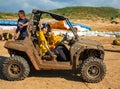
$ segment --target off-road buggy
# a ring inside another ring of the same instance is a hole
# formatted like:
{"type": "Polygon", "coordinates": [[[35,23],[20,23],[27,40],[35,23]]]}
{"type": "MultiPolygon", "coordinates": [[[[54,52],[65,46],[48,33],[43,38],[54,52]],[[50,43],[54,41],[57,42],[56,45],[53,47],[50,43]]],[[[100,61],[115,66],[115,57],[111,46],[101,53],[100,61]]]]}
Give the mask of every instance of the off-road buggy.
{"type": "Polygon", "coordinates": [[[82,79],[87,82],[91,82],[93,83],[100,82],[104,77],[106,73],[106,68],[104,62],[103,64],[104,54],[104,49],[102,45],[98,42],[92,40],[86,39],[84,39],[78,36],[77,33],[72,26],[69,20],[69,19],[64,17],[50,12],[38,10],[33,9],[31,18],[30,19],[30,23],[28,27],[28,31],[30,32],[30,37],[29,37],[24,40],[7,41],[5,44],[5,48],[7,48],[10,55],[11,56],[7,59],[5,61],[3,64],[3,69],[2,69],[4,77],[8,80],[10,80],[12,81],[25,79],[29,74],[30,70],[32,67],[33,66],[35,70],[71,70],[76,71],[76,73],[80,74],[82,79]],[[56,20],[60,21],[61,20],[65,20],[68,25],[69,25],[70,29],[74,35],[74,37],[70,37],[65,34],[63,38],[59,44],[58,43],[54,49],[54,50],[59,47],[62,47],[63,51],[67,57],[68,59],[63,61],[59,61],[58,58],[60,58],[60,53],[55,53],[57,52],[50,50],[46,45],[45,47],[47,48],[47,52],[43,57],[40,53],[39,55],[39,46],[38,41],[37,32],[40,31],[39,23],[43,14],[45,14],[49,15],[56,20]]]}

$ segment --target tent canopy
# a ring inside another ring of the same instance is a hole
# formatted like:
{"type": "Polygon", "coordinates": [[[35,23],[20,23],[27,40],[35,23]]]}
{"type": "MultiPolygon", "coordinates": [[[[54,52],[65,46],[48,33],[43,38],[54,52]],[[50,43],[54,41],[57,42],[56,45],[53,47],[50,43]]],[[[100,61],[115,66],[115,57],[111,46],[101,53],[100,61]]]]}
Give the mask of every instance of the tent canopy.
{"type": "Polygon", "coordinates": [[[13,20],[0,20],[0,25],[2,25],[7,26],[5,25],[10,26],[17,26],[17,21],[13,20]]]}

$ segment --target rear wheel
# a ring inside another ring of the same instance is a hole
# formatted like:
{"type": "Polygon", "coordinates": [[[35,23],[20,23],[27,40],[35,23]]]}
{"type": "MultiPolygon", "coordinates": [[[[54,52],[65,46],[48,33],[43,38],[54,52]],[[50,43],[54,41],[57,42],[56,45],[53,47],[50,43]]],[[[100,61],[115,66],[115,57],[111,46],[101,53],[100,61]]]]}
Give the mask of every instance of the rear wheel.
{"type": "Polygon", "coordinates": [[[25,78],[29,75],[30,69],[30,68],[27,62],[23,57],[19,56],[14,56],[12,57],[11,57],[5,60],[5,62],[3,64],[3,70],[2,68],[3,76],[8,80],[13,81],[17,80],[21,80],[25,78]]]}
{"type": "Polygon", "coordinates": [[[100,82],[104,77],[106,73],[106,67],[102,60],[101,59],[90,57],[92,58],[89,58],[83,62],[83,64],[81,66],[81,76],[84,81],[94,83],[100,82]]]}

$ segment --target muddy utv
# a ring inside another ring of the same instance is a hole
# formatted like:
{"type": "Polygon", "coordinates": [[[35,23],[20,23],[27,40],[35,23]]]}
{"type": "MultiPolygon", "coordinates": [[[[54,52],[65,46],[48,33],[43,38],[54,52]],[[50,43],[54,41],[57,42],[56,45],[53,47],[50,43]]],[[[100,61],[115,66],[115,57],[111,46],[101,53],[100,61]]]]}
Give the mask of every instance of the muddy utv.
{"type": "Polygon", "coordinates": [[[5,79],[12,81],[25,79],[28,76],[32,66],[33,66],[35,70],[72,70],[81,75],[80,77],[84,80],[82,81],[90,82],[94,83],[99,82],[103,79],[106,73],[106,67],[103,61],[104,59],[104,49],[102,45],[98,42],[92,40],[86,39],[84,39],[78,36],[77,32],[72,26],[69,20],[69,19],[64,17],[50,12],[33,9],[28,28],[29,34],[30,32],[30,37],[23,39],[25,40],[21,40],[7,41],[5,44],[5,48],[9,50],[8,51],[10,55],[10,57],[4,61],[2,71],[5,79]],[[71,31],[74,35],[74,37],[70,37],[66,35],[68,34],[63,35],[63,38],[59,44],[57,44],[53,51],[48,48],[50,47],[46,46],[47,52],[43,55],[42,56],[39,52],[39,48],[40,49],[38,40],[42,40],[43,39],[39,39],[36,34],[41,30],[39,26],[39,24],[43,14],[45,14],[49,15],[54,19],[59,21],[64,20],[65,20],[68,25],[69,26],[71,31]],[[66,52],[64,54],[66,55],[68,59],[62,61],[62,59],[59,62],[58,58],[62,58],[59,54],[61,54],[54,51],[60,47],[62,47],[62,52],[66,52]]]}

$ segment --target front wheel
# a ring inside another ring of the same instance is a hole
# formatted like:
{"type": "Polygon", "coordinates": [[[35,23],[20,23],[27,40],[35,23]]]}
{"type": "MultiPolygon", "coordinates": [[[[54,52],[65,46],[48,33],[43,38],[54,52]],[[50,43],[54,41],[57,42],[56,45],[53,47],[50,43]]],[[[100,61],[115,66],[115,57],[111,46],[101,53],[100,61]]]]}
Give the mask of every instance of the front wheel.
{"type": "Polygon", "coordinates": [[[96,83],[101,81],[104,77],[106,73],[106,67],[102,60],[100,59],[91,57],[91,58],[86,59],[82,64],[81,67],[81,76],[84,81],[92,83],[96,83]]]}
{"type": "Polygon", "coordinates": [[[11,81],[20,80],[24,79],[25,78],[29,75],[30,69],[30,68],[27,62],[23,57],[19,56],[14,56],[12,57],[11,57],[5,60],[3,64],[3,70],[2,68],[3,75],[5,78],[6,79],[11,81]]]}

